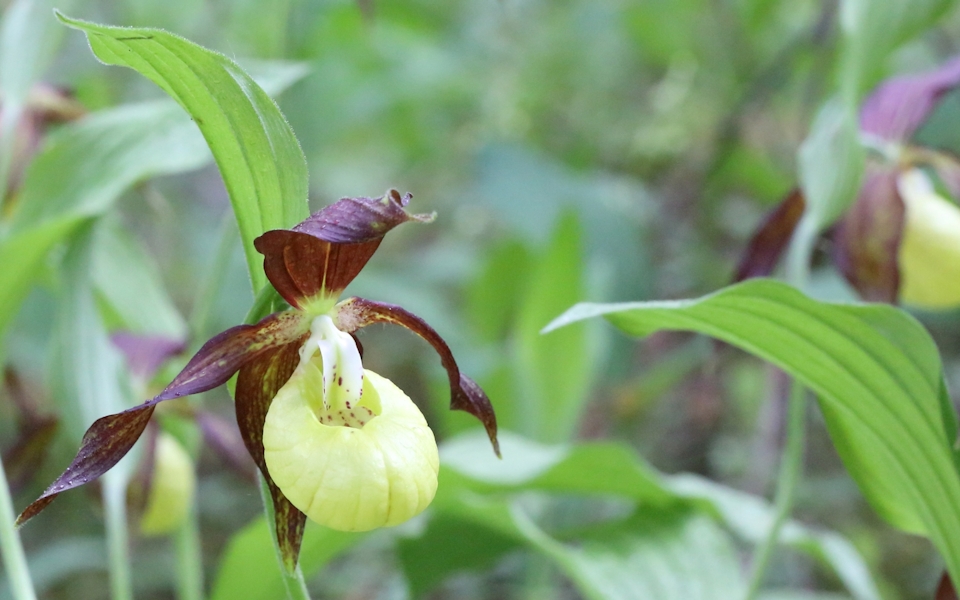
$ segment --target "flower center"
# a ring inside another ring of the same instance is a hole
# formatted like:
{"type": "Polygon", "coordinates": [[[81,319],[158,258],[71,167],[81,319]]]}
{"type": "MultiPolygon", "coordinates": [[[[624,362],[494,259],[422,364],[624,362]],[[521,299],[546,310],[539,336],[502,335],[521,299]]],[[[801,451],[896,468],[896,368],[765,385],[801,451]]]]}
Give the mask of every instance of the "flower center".
{"type": "Polygon", "coordinates": [[[321,315],[314,318],[311,324],[311,335],[300,349],[300,363],[297,370],[302,372],[301,391],[307,398],[320,423],[324,425],[360,428],[379,414],[381,408],[376,394],[364,394],[364,381],[362,361],[355,341],[350,335],[338,329],[329,315],[321,315]]]}

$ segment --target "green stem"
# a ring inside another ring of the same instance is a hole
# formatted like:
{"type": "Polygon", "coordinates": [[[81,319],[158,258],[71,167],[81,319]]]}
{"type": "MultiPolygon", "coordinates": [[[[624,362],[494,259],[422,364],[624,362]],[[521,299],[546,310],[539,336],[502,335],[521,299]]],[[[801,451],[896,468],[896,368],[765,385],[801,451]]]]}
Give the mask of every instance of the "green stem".
{"type": "Polygon", "coordinates": [[[3,466],[0,460],[0,550],[2,550],[3,564],[13,592],[13,597],[17,600],[36,600],[36,595],[28,568],[24,552],[18,532],[15,526],[15,516],[13,504],[3,466]]]}
{"type": "Polygon", "coordinates": [[[204,596],[203,567],[203,559],[196,506],[194,505],[190,510],[185,521],[176,533],[177,572],[178,578],[178,600],[203,600],[204,596]]]}
{"type": "Polygon", "coordinates": [[[299,563],[293,572],[287,571],[279,546],[276,541],[276,527],[275,514],[272,499],[268,485],[262,475],[258,474],[261,490],[261,495],[264,506],[264,512],[271,538],[274,544],[278,566],[289,600],[311,600],[299,563]]]}
{"type": "Polygon", "coordinates": [[[129,559],[129,545],[126,508],[126,487],[127,479],[122,472],[111,471],[104,475],[102,491],[105,511],[105,525],[107,536],[111,600],[133,600],[132,580],[129,559]]]}
{"type": "Polygon", "coordinates": [[[798,484],[802,472],[803,462],[805,431],[806,390],[803,384],[794,378],[791,384],[787,420],[787,428],[784,452],[781,460],[775,500],[775,516],[765,539],[755,552],[751,576],[746,600],[756,600],[774,549],[778,542],[781,529],[791,514],[798,484]]]}

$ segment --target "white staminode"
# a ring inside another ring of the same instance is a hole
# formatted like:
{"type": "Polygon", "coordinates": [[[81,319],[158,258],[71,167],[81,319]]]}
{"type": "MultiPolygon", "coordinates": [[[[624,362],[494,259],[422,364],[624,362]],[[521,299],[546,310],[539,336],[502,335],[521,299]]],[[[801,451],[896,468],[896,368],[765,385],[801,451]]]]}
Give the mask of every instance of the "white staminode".
{"type": "Polygon", "coordinates": [[[355,408],[359,403],[363,388],[363,368],[359,350],[352,336],[338,329],[329,315],[320,315],[312,320],[310,337],[300,350],[300,364],[298,369],[306,369],[318,349],[322,358],[323,378],[323,408],[328,411],[355,408]]]}

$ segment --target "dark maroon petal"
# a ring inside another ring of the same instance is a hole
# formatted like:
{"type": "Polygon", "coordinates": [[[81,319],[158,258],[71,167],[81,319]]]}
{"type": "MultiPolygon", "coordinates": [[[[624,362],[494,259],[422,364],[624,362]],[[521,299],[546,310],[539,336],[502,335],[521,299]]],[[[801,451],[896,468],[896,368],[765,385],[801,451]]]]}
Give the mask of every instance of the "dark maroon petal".
{"type": "Polygon", "coordinates": [[[79,451],[70,465],[37,500],[32,503],[19,515],[16,524],[20,526],[44,509],[48,505],[62,492],[81,486],[100,477],[116,464],[132,447],[139,438],[153,413],[156,404],[162,400],[156,398],[148,402],[120,413],[103,417],[94,422],[83,437],[79,451]]]}
{"type": "Polygon", "coordinates": [[[94,480],[111,468],[129,451],[140,436],[159,402],[205,391],[223,384],[245,364],[275,348],[288,346],[291,341],[303,337],[309,326],[304,316],[295,312],[287,312],[268,316],[255,325],[242,325],[227,330],[208,341],[169,385],[156,397],[145,403],[117,414],[105,416],[95,421],[83,437],[80,449],[71,464],[38,499],[28,506],[19,517],[17,523],[22,524],[43,510],[58,494],[94,480]]]}
{"type": "Polygon", "coordinates": [[[185,351],[186,345],[184,340],[161,335],[143,335],[125,331],[113,333],[110,337],[112,343],[121,350],[126,358],[128,368],[135,377],[142,379],[149,379],[168,359],[185,351]]]}
{"type": "Polygon", "coordinates": [[[259,468],[269,487],[274,505],[277,540],[287,570],[293,572],[297,563],[306,519],[305,515],[290,503],[272,480],[265,461],[262,437],[267,412],[277,392],[287,382],[299,363],[299,348],[303,343],[299,341],[272,349],[240,369],[235,394],[236,414],[241,436],[250,455],[259,468]]]}
{"type": "Polygon", "coordinates": [[[763,277],[771,274],[789,243],[795,228],[805,209],[804,198],[799,188],[794,188],[774,210],[767,215],[751,238],[738,266],[734,279],[735,283],[752,277],[763,277]]]}
{"type": "Polygon", "coordinates": [[[902,232],[904,216],[904,206],[897,189],[897,172],[893,169],[870,166],[864,176],[864,181],[857,199],[837,228],[834,239],[834,259],[840,271],[865,300],[890,303],[896,303],[899,286],[899,274],[897,258],[902,232]]]}
{"type": "Polygon", "coordinates": [[[255,325],[240,325],[222,332],[205,343],[177,376],[156,398],[162,400],[194,394],[214,388],[224,383],[245,364],[270,349],[287,344],[303,335],[309,328],[309,323],[303,314],[293,310],[268,316],[255,325]]]}
{"type": "Polygon", "coordinates": [[[908,140],[929,115],[944,93],[960,84],[960,56],[945,63],[937,69],[925,73],[902,76],[891,78],[880,84],[865,101],[862,107],[860,117],[860,127],[862,131],[876,135],[886,140],[899,141],[908,140]]]}
{"type": "Polygon", "coordinates": [[[936,591],[935,594],[934,600],[958,600],[958,596],[948,573],[945,570],[941,578],[936,591]]]}
{"type": "Polygon", "coordinates": [[[264,257],[264,271],[275,288],[291,306],[302,308],[304,301],[320,296],[335,298],[357,275],[376,250],[384,235],[396,226],[408,221],[429,222],[435,217],[431,214],[410,215],[404,208],[411,198],[409,194],[402,196],[395,190],[391,190],[381,198],[344,198],[315,213],[290,230],[270,230],[255,240],[255,247],[264,257]]]}
{"type": "Polygon", "coordinates": [[[451,410],[461,410],[469,413],[479,419],[484,426],[496,454],[500,457],[496,418],[492,405],[484,392],[472,379],[461,373],[450,349],[441,336],[422,319],[398,306],[354,297],[346,300],[339,305],[338,326],[341,330],[351,333],[365,326],[377,323],[391,323],[405,327],[418,335],[430,344],[440,356],[443,367],[447,370],[451,391],[451,410]]]}

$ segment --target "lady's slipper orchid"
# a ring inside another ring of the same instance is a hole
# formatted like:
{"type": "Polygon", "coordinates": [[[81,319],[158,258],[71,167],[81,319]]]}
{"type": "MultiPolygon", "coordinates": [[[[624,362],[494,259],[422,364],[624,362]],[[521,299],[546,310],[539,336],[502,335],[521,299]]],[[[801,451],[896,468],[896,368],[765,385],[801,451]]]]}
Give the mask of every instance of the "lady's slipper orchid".
{"type": "Polygon", "coordinates": [[[21,525],[45,508],[58,494],[96,479],[118,462],[141,436],[158,402],[214,389],[239,372],[235,392],[236,416],[245,445],[266,480],[274,502],[278,541],[288,569],[295,566],[306,516],[330,527],[347,530],[363,530],[398,524],[423,510],[431,502],[437,486],[438,455],[433,435],[414,403],[388,380],[362,368],[361,349],[352,334],[371,323],[394,323],[409,328],[433,346],[447,371],[451,389],[451,409],[468,411],[482,422],[497,454],[496,419],[488,398],[474,381],[460,372],[447,343],[424,321],[398,306],[352,297],[337,303],[339,295],[365,265],[389,230],[406,221],[430,222],[434,215],[410,215],[404,208],[411,197],[392,190],[380,198],[345,198],[315,213],[290,230],[270,230],[255,240],[255,248],[264,255],[264,271],[275,289],[292,308],[266,317],[256,324],[235,326],[209,340],[160,394],[139,406],[97,420],[84,435],[78,454],[66,470],[17,520],[21,525]]]}
{"type": "MultiPolygon", "coordinates": [[[[960,270],[960,209],[937,192],[921,167],[931,172],[954,198],[960,197],[960,163],[952,155],[912,144],[911,139],[947,91],[960,85],[960,58],[955,58],[932,72],[891,78],[880,85],[865,101],[860,114],[860,131],[865,146],[872,151],[856,201],[831,232],[834,262],[843,275],[865,300],[894,303],[900,301],[917,307],[942,308],[960,305],[960,289],[954,282],[953,274],[960,270]]],[[[769,274],[776,265],[804,211],[804,199],[799,190],[794,190],[764,221],[754,235],[738,269],[736,280],[769,274]]]]}

